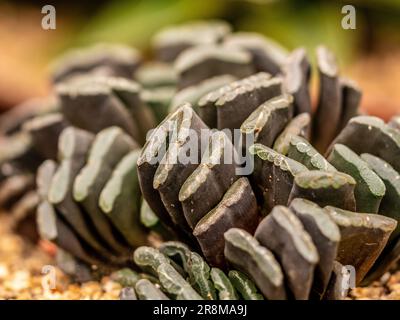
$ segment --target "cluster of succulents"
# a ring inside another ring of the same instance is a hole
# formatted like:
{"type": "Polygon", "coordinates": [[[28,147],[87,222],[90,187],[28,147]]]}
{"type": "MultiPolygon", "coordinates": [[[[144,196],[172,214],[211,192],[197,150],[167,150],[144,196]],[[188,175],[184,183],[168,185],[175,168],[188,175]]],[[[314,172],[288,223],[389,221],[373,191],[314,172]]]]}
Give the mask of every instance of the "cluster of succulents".
{"type": "Polygon", "coordinates": [[[0,204],[20,222],[35,217],[40,236],[58,245],[60,265],[79,279],[99,268],[104,272],[113,272],[113,277],[125,287],[120,297],[125,299],[343,299],[347,294],[345,265],[354,267],[356,284],[367,283],[382,276],[400,258],[400,120],[395,116],[388,124],[379,118],[359,114],[361,92],[355,83],[340,76],[334,55],[322,45],[316,51],[319,86],[318,106],[314,112],[310,91],[311,65],[303,48],[288,52],[270,39],[257,34],[233,32],[228,24],[218,20],[169,27],[156,35],[153,42],[154,60],[146,61],[135,49],[104,45],[72,52],[55,64],[53,76],[54,94],[37,108],[18,107],[0,118],[2,138],[0,204]],[[245,164],[239,160],[243,153],[245,162],[253,167],[250,173],[238,174],[245,164]],[[189,153],[193,153],[194,163],[180,160],[189,153]],[[237,147],[234,142],[237,137],[241,142],[252,141],[237,147]]]}
{"type": "Polygon", "coordinates": [[[35,213],[39,199],[35,189],[35,173],[38,166],[45,160],[54,156],[53,152],[57,147],[58,136],[63,124],[62,117],[58,114],[51,113],[56,109],[56,100],[50,97],[43,99],[32,99],[12,109],[0,117],[0,146],[1,150],[0,157],[0,210],[12,212],[13,225],[16,230],[31,240],[36,241],[38,237],[35,220],[35,213]],[[41,116],[40,120],[35,117],[41,116]]]}

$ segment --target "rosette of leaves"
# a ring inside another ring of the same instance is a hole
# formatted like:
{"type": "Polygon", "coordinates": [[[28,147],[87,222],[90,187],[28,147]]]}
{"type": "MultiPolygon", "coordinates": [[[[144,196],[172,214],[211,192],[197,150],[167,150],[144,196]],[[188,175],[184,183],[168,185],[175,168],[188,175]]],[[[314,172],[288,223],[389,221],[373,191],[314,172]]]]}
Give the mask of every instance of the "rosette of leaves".
{"type": "Polygon", "coordinates": [[[37,181],[40,202],[38,220],[41,234],[64,250],[64,261],[76,257],[71,271],[77,273],[83,265],[130,266],[132,248],[148,243],[135,251],[132,268],[141,273],[126,269],[113,275],[125,283],[122,298],[157,299],[264,298],[271,299],[336,299],[345,297],[344,278],[348,277],[343,266],[352,266],[356,272],[356,284],[380,277],[399,258],[398,211],[399,132],[396,117],[388,124],[374,117],[357,117],[361,94],[355,83],[340,77],[333,54],[323,47],[317,48],[317,64],[319,76],[319,96],[317,110],[313,112],[309,91],[311,67],[304,49],[297,49],[290,53],[263,36],[246,33],[232,33],[224,22],[197,22],[164,30],[155,38],[154,49],[159,61],[149,61],[139,67],[132,54],[128,66],[117,57],[104,59],[72,59],[59,78],[56,89],[63,125],[60,139],[48,133],[42,136],[58,140],[56,150],[39,169],[37,181]],[[184,243],[150,243],[159,249],[148,247],[151,238],[141,224],[168,238],[178,238],[184,243]],[[238,175],[242,152],[250,153],[249,160],[254,159],[254,171],[246,177],[238,175]],[[236,128],[242,138],[254,137],[253,143],[236,147],[230,137],[236,128]],[[190,155],[192,162],[182,161],[190,155]],[[141,205],[139,187],[144,199],[141,205]],[[159,125],[149,133],[157,121],[159,125]]]}

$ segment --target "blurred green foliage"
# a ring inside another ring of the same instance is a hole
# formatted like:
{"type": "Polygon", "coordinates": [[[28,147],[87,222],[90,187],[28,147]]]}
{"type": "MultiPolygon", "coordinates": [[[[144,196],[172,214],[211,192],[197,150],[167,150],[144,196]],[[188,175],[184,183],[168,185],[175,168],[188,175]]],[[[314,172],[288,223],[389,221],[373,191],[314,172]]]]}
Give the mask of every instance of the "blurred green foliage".
{"type": "MultiPolygon", "coordinates": [[[[118,1],[100,0],[96,3],[89,0],[80,0],[79,4],[60,1],[53,2],[57,9],[57,15],[66,21],[70,31],[64,34],[65,38],[60,40],[61,46],[57,46],[56,51],[61,52],[67,48],[85,45],[97,42],[118,42],[127,43],[144,50],[149,49],[152,36],[163,27],[195,19],[203,19],[214,18],[228,20],[238,30],[259,32],[276,40],[289,49],[304,45],[311,54],[318,44],[324,43],[336,53],[342,63],[349,62],[360,53],[366,53],[381,47],[386,48],[395,45],[400,46],[400,0],[338,0],[177,0],[122,0],[118,1]],[[341,26],[342,15],[341,10],[343,6],[350,3],[355,6],[357,14],[357,30],[344,30],[341,26]]],[[[42,4],[36,3],[38,7],[42,4]]]]}

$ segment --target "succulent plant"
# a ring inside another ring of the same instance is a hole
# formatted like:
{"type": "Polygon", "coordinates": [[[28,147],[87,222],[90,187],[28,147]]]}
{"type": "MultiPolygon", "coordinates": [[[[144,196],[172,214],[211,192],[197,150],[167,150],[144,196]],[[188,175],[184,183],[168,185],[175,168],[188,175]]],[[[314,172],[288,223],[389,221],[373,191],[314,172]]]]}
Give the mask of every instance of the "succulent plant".
{"type": "Polygon", "coordinates": [[[68,271],[82,280],[95,269],[112,273],[112,278],[122,284],[121,299],[344,299],[348,289],[345,285],[347,265],[355,269],[355,284],[367,283],[380,277],[400,258],[399,220],[400,192],[399,178],[400,136],[398,116],[387,123],[378,118],[357,114],[362,93],[355,83],[340,76],[333,54],[325,47],[317,48],[317,64],[320,82],[317,111],[313,111],[309,90],[311,67],[305,49],[299,48],[290,53],[263,36],[249,33],[232,33],[229,25],[218,20],[171,27],[160,32],[153,42],[156,60],[143,63],[137,51],[124,48],[96,47],[77,52],[60,61],[53,76],[57,101],[52,113],[32,119],[32,113],[6,115],[7,128],[2,133],[5,153],[1,155],[1,172],[0,205],[8,208],[19,199],[19,211],[34,212],[37,206],[37,220],[40,235],[60,247],[60,265],[74,265],[68,271]],[[253,170],[247,174],[238,174],[249,163],[253,170]],[[188,155],[193,161],[184,161],[188,155]]]}
{"type": "MultiPolygon", "coordinates": [[[[85,147],[89,148],[93,139],[93,134],[112,126],[117,126],[138,142],[137,147],[144,142],[147,131],[154,127],[156,121],[149,107],[145,104],[140,96],[141,91],[139,83],[129,80],[139,63],[139,54],[133,49],[127,47],[106,45],[99,45],[94,47],[69,53],[54,64],[54,79],[56,84],[53,95],[45,99],[34,99],[15,107],[1,117],[1,140],[2,152],[0,161],[1,169],[0,180],[1,184],[0,207],[11,212],[13,223],[16,229],[34,241],[38,238],[35,220],[36,209],[41,201],[35,190],[35,174],[40,164],[47,159],[58,160],[62,166],[58,173],[58,180],[62,180],[67,176],[76,174],[81,162],[85,163],[86,152],[85,147]],[[59,135],[70,125],[85,131],[65,134],[65,140],[59,148],[59,135]],[[69,145],[77,139],[82,146],[69,145]]],[[[65,206],[64,211],[70,212],[76,206],[63,198],[66,190],[53,191],[52,198],[61,206],[65,206]]],[[[118,182],[118,178],[114,177],[114,184],[118,182]]],[[[112,207],[115,203],[109,203],[112,207]]]]}
{"type": "Polygon", "coordinates": [[[57,103],[53,96],[42,99],[33,99],[17,106],[0,117],[0,211],[4,210],[10,213],[13,228],[31,241],[38,241],[38,235],[35,222],[35,214],[39,199],[35,187],[35,173],[38,166],[48,158],[54,158],[57,145],[58,134],[65,125],[61,115],[56,112],[57,103]]]}

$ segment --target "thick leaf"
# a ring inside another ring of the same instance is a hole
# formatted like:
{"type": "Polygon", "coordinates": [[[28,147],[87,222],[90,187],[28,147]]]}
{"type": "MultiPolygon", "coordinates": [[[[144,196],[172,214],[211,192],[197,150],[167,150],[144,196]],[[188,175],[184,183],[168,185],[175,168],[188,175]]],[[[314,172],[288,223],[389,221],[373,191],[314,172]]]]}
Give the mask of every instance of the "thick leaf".
{"type": "Polygon", "coordinates": [[[310,236],[304,228],[301,222],[292,211],[285,207],[281,206],[276,206],[269,215],[262,220],[255,233],[255,238],[265,247],[272,251],[280,262],[286,277],[288,285],[295,299],[302,300],[308,299],[313,281],[314,273],[315,268],[319,261],[319,257],[318,252],[310,236]]]}
{"type": "Polygon", "coordinates": [[[206,79],[216,76],[227,74],[234,76],[240,79],[253,74],[255,70],[252,64],[251,55],[245,51],[238,48],[228,48],[223,46],[213,45],[205,45],[203,46],[197,46],[186,50],[179,55],[174,64],[174,68],[177,70],[179,77],[178,88],[181,89],[195,85],[206,79]]]}
{"type": "Polygon", "coordinates": [[[300,163],[294,160],[284,156],[269,148],[260,144],[256,144],[250,147],[250,153],[255,155],[254,164],[254,171],[251,177],[252,185],[253,183],[257,196],[261,200],[262,206],[263,214],[267,214],[276,205],[287,205],[295,176],[304,171],[309,171],[306,167],[300,163]]]}
{"type": "Polygon", "coordinates": [[[157,269],[158,276],[163,288],[170,294],[175,296],[177,300],[202,300],[202,298],[190,285],[170,264],[166,263],[161,263],[157,269]]]}
{"type": "Polygon", "coordinates": [[[131,269],[129,268],[123,268],[112,273],[110,277],[114,281],[118,283],[123,287],[130,287],[134,288],[136,284],[140,279],[140,275],[131,269]]]}
{"type": "Polygon", "coordinates": [[[75,201],[73,197],[73,185],[76,177],[85,164],[94,139],[94,135],[86,131],[72,127],[68,127],[61,133],[59,141],[59,157],[60,163],[52,179],[48,195],[49,202],[53,204],[58,211],[78,234],[97,250],[106,255],[111,255],[110,250],[114,250],[121,253],[126,250],[115,238],[111,230],[103,229],[105,231],[100,234],[93,232],[93,227],[88,223],[86,214],[75,201]],[[98,236],[105,240],[107,245],[96,237],[98,236]]]}
{"type": "Polygon", "coordinates": [[[145,279],[141,279],[136,282],[135,287],[136,292],[139,299],[140,300],[169,300],[167,296],[151,282],[149,280],[145,279]]]}
{"type": "Polygon", "coordinates": [[[176,262],[177,263],[188,273],[189,273],[190,268],[188,264],[188,262],[191,256],[191,252],[188,246],[181,242],[177,241],[168,241],[162,243],[159,248],[160,252],[176,262]]]}
{"type": "Polygon", "coordinates": [[[208,93],[235,81],[237,78],[231,75],[224,74],[218,76],[212,77],[204,80],[195,85],[187,87],[177,92],[172,100],[169,110],[171,112],[177,109],[181,105],[186,102],[191,103],[196,111],[198,111],[198,103],[201,98],[208,93]]]}
{"type": "Polygon", "coordinates": [[[159,222],[159,220],[156,214],[152,211],[147,202],[148,201],[143,200],[140,209],[140,221],[145,227],[150,228],[155,227],[159,222]]]}
{"type": "Polygon", "coordinates": [[[255,110],[262,104],[272,98],[281,95],[282,79],[278,77],[274,78],[270,78],[270,75],[265,73],[259,73],[230,84],[231,89],[221,94],[216,101],[215,104],[217,116],[217,126],[218,130],[227,129],[231,130],[240,128],[245,119],[249,117],[251,113],[255,110]]]}
{"type": "Polygon", "coordinates": [[[344,265],[349,265],[354,267],[356,272],[356,284],[359,284],[372,266],[386,245],[390,235],[396,227],[396,221],[390,218],[374,214],[358,213],[328,206],[325,209],[339,227],[341,235],[338,251],[337,261],[344,265]]]}
{"type": "Polygon", "coordinates": [[[349,289],[348,283],[349,275],[343,265],[337,261],[334,261],[332,273],[329,282],[327,289],[324,296],[324,300],[343,300],[347,297],[349,289]]]}
{"type": "Polygon", "coordinates": [[[338,246],[340,239],[340,231],[338,227],[335,223],[323,209],[314,203],[305,199],[296,198],[291,203],[289,208],[293,211],[302,223],[305,229],[311,237],[317,249],[319,257],[319,261],[315,268],[314,278],[312,287],[311,296],[315,296],[321,299],[327,287],[337,253],[338,246]]]}
{"type": "Polygon", "coordinates": [[[22,129],[30,134],[32,141],[32,146],[43,158],[48,159],[53,159],[53,160],[57,158],[57,154],[58,138],[63,129],[66,127],[66,123],[63,117],[60,113],[53,113],[45,115],[38,116],[24,123],[24,124],[22,129]]]}
{"type": "Polygon", "coordinates": [[[141,87],[136,82],[121,78],[106,77],[104,78],[96,78],[95,81],[98,82],[103,83],[110,87],[112,91],[123,104],[130,114],[135,127],[137,128],[138,134],[133,136],[134,139],[141,144],[144,144],[146,135],[156,124],[155,118],[151,110],[144,102],[141,97],[141,87]]]}
{"type": "Polygon", "coordinates": [[[120,300],[137,300],[137,297],[134,288],[130,287],[125,287],[121,289],[120,294],[119,296],[120,300]]]}
{"type": "Polygon", "coordinates": [[[298,136],[303,137],[306,139],[310,139],[310,133],[311,117],[309,113],[301,113],[295,117],[288,123],[286,127],[279,136],[275,140],[273,149],[279,153],[283,155],[287,155],[290,143],[292,136],[298,136]]]}
{"type": "Polygon", "coordinates": [[[217,128],[218,124],[218,120],[217,109],[215,105],[219,98],[225,94],[229,92],[242,86],[244,81],[251,83],[256,82],[255,79],[258,79],[258,82],[264,82],[272,77],[266,73],[258,73],[258,74],[251,76],[247,78],[230,83],[215,90],[210,92],[202,97],[198,102],[198,107],[199,115],[209,128],[217,128]]]}
{"type": "Polygon", "coordinates": [[[335,167],[334,167],[316,150],[314,148],[307,140],[298,136],[292,136],[290,142],[287,156],[301,163],[311,170],[336,171],[335,167]]]}
{"type": "Polygon", "coordinates": [[[217,131],[210,137],[208,145],[199,165],[184,182],[179,192],[179,200],[182,204],[182,208],[187,222],[192,229],[193,229],[201,218],[202,218],[218,204],[229,187],[237,180],[236,171],[237,167],[236,162],[236,153],[231,141],[224,132],[217,131]]]}
{"type": "Polygon", "coordinates": [[[199,221],[193,232],[199,243],[206,260],[213,266],[224,267],[225,265],[224,249],[225,243],[223,234],[231,228],[241,228],[248,232],[253,233],[258,223],[259,219],[258,210],[256,200],[247,178],[242,177],[233,184],[226,193],[219,204],[199,221]]]}
{"type": "Polygon", "coordinates": [[[311,66],[305,48],[298,48],[291,53],[283,65],[284,79],[284,85],[285,91],[294,97],[294,111],[295,115],[302,113],[306,113],[311,114],[312,111],[311,106],[311,99],[309,89],[309,85],[311,73],[311,66]]]}
{"type": "Polygon", "coordinates": [[[328,158],[329,162],[335,166],[340,171],[350,175],[355,179],[356,183],[354,192],[356,201],[356,210],[359,212],[377,213],[382,199],[385,194],[386,190],[385,184],[383,182],[375,172],[369,168],[367,164],[360,157],[347,147],[345,145],[335,144],[329,157],[328,158]]]}
{"type": "Polygon", "coordinates": [[[224,41],[224,45],[228,47],[245,49],[251,53],[253,62],[257,72],[261,71],[270,73],[274,75],[279,73],[282,65],[287,57],[287,51],[277,43],[271,39],[256,33],[246,32],[237,32],[227,36],[224,41]]]}
{"type": "Polygon", "coordinates": [[[338,68],[333,53],[329,51],[326,47],[321,46],[317,48],[317,60],[320,79],[320,84],[318,108],[316,113],[314,131],[313,136],[315,141],[314,144],[317,150],[323,153],[335,137],[340,122],[342,103],[342,94],[340,88],[338,74],[338,68]]]}
{"type": "Polygon", "coordinates": [[[20,235],[25,239],[33,243],[35,243],[39,240],[39,236],[37,231],[36,220],[36,215],[37,207],[41,200],[37,192],[32,190],[24,194],[22,198],[15,204],[13,206],[10,211],[11,215],[11,227],[14,232],[20,235]]]}
{"type": "Polygon", "coordinates": [[[396,266],[396,264],[400,259],[400,238],[398,237],[397,239],[392,241],[389,245],[386,246],[382,253],[376,261],[372,268],[370,270],[363,282],[363,283],[370,284],[372,281],[377,280],[383,276],[387,272],[392,268],[396,266]]]}
{"type": "Polygon", "coordinates": [[[236,291],[230,280],[222,270],[217,268],[212,268],[210,274],[212,280],[216,290],[217,290],[218,294],[218,299],[221,300],[237,300],[238,298],[236,291]]]}
{"type": "MultiPolygon", "coordinates": [[[[267,101],[262,104],[254,111],[250,114],[248,118],[244,121],[240,127],[240,129],[245,138],[246,135],[250,135],[255,142],[260,143],[268,147],[272,147],[276,139],[286,126],[293,116],[293,96],[284,95],[278,96],[267,101]]],[[[243,138],[245,142],[247,140],[243,138]]]]}
{"type": "Polygon", "coordinates": [[[149,272],[157,276],[157,269],[161,264],[165,263],[169,264],[170,260],[163,254],[158,250],[151,247],[142,246],[136,249],[133,257],[135,264],[142,268],[145,272],[149,272]]]}
{"type": "Polygon", "coordinates": [[[30,174],[19,174],[17,175],[13,175],[9,177],[0,183],[0,208],[9,209],[22,197],[25,193],[34,188],[34,182],[35,184],[34,177],[30,174]]]}
{"type": "Polygon", "coordinates": [[[388,162],[396,171],[400,171],[400,149],[400,133],[399,131],[388,126],[380,118],[368,116],[359,116],[351,119],[346,126],[336,138],[331,145],[331,149],[336,144],[343,144],[358,154],[367,153],[374,155],[388,162]]]}
{"type": "Polygon", "coordinates": [[[105,238],[108,242],[114,238],[121,241],[121,237],[105,214],[102,211],[99,205],[99,199],[102,191],[111,177],[114,169],[124,156],[137,147],[137,144],[126,134],[120,128],[114,127],[110,127],[102,131],[96,135],[89,152],[86,163],[76,177],[73,186],[73,196],[75,200],[81,204],[88,214],[99,234],[105,238]]]}
{"type": "MultiPolygon", "coordinates": [[[[168,148],[154,174],[153,187],[159,192],[161,199],[173,222],[184,230],[190,230],[183,213],[182,205],[179,200],[179,192],[183,184],[190,175],[196,168],[201,159],[203,151],[200,146],[204,146],[209,136],[207,127],[188,104],[184,104],[181,108],[177,110],[179,118],[173,124],[174,135],[170,139],[168,148]]],[[[146,200],[151,201],[146,198],[146,194],[144,194],[146,200]]]]}
{"type": "Polygon", "coordinates": [[[312,170],[313,171],[301,172],[295,177],[293,187],[290,193],[289,203],[296,198],[304,198],[314,202],[322,207],[329,205],[335,206],[343,209],[355,211],[356,207],[356,203],[354,195],[354,190],[356,183],[352,177],[344,173],[338,172],[332,172],[312,170]]]}
{"type": "Polygon", "coordinates": [[[216,300],[216,294],[215,290],[214,285],[210,278],[210,268],[208,265],[200,255],[194,252],[191,252],[189,258],[187,262],[188,267],[188,271],[191,281],[191,285],[199,292],[203,299],[210,300],[216,300]]]}
{"type": "Polygon", "coordinates": [[[42,238],[54,243],[59,247],[76,257],[87,263],[96,265],[101,264],[100,260],[96,256],[95,252],[88,248],[80,238],[78,238],[74,231],[58,217],[54,208],[48,201],[42,201],[37,210],[37,221],[39,233],[42,238]]]}
{"type": "Polygon", "coordinates": [[[174,96],[176,91],[175,87],[161,87],[152,89],[142,90],[141,97],[145,103],[149,106],[153,113],[156,119],[157,123],[162,122],[167,115],[169,110],[169,107],[174,96]]]}
{"type": "Polygon", "coordinates": [[[175,60],[179,55],[182,52],[188,48],[198,45],[205,45],[217,43],[231,31],[231,26],[225,22],[220,20],[215,20],[211,21],[198,21],[179,25],[169,26],[163,29],[156,34],[153,39],[153,45],[157,58],[162,61],[171,62],[175,60]]]}
{"type": "Polygon", "coordinates": [[[338,129],[338,133],[345,127],[350,119],[354,117],[359,115],[359,108],[361,100],[362,94],[360,89],[355,82],[345,78],[340,78],[340,86],[342,93],[342,110],[340,122],[338,129]]]}
{"type": "Polygon", "coordinates": [[[104,44],[98,44],[88,48],[71,50],[57,60],[53,65],[53,82],[59,82],[64,81],[80,75],[90,73],[125,77],[130,78],[137,67],[141,59],[141,57],[138,51],[128,46],[104,44]]]}
{"type": "Polygon", "coordinates": [[[101,192],[99,199],[99,205],[102,210],[110,219],[116,228],[130,245],[134,247],[142,245],[147,243],[147,234],[144,227],[140,224],[140,203],[141,199],[137,173],[137,161],[140,150],[133,150],[122,158],[115,168],[110,178],[101,192]]]}
{"type": "Polygon", "coordinates": [[[95,78],[85,78],[71,83],[63,83],[58,85],[56,89],[61,105],[61,109],[64,116],[71,124],[77,127],[96,133],[108,127],[115,126],[119,127],[137,140],[140,136],[140,132],[133,122],[130,111],[125,107],[123,102],[114,94],[112,89],[108,84],[101,81],[96,82],[95,78]]]}
{"type": "Polygon", "coordinates": [[[171,87],[176,85],[177,81],[177,75],[172,65],[158,61],[151,61],[143,64],[137,69],[134,75],[135,80],[139,82],[143,87],[149,89],[153,89],[163,87],[171,87]]]}
{"type": "Polygon", "coordinates": [[[36,189],[38,194],[42,200],[48,200],[48,194],[51,184],[52,179],[57,169],[57,164],[55,161],[51,160],[46,160],[39,166],[36,175],[36,189]]]}
{"type": "Polygon", "coordinates": [[[243,273],[239,271],[234,270],[230,270],[228,275],[230,280],[233,285],[243,298],[245,300],[264,300],[264,297],[260,294],[259,294],[257,289],[253,282],[243,273]]]}

